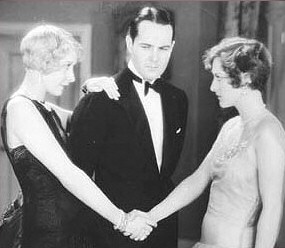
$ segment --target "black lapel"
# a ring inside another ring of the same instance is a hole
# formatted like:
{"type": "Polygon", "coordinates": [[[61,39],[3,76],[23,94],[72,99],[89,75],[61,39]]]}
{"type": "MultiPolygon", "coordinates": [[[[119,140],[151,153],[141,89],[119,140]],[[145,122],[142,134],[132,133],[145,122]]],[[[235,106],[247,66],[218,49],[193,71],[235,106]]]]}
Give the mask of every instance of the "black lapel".
{"type": "Polygon", "coordinates": [[[128,115],[128,117],[134,128],[135,134],[140,145],[142,149],[143,154],[147,164],[151,165],[151,167],[156,171],[154,172],[158,173],[158,169],[155,154],[154,148],[151,136],[151,133],[148,121],[142,104],[135,88],[132,81],[132,77],[128,68],[127,68],[115,76],[116,82],[119,88],[120,96],[118,103],[123,107],[128,115]]]}
{"type": "Polygon", "coordinates": [[[168,162],[171,161],[173,135],[174,133],[172,129],[173,129],[173,125],[174,119],[176,115],[175,110],[175,104],[174,97],[171,90],[170,91],[168,86],[167,88],[166,82],[163,82],[162,88],[161,91],[161,97],[163,116],[163,131],[164,129],[163,138],[163,153],[161,169],[161,173],[164,173],[163,172],[167,167],[168,162]]]}

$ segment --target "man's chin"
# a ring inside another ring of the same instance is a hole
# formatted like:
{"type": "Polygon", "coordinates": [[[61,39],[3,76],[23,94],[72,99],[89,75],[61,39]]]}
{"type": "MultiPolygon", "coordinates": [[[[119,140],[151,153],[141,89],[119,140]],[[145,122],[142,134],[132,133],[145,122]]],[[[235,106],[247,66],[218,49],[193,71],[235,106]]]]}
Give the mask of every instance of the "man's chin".
{"type": "Polygon", "coordinates": [[[150,81],[150,82],[155,80],[160,77],[160,74],[152,74],[151,76],[149,73],[147,77],[143,77],[148,81],[150,81]]]}

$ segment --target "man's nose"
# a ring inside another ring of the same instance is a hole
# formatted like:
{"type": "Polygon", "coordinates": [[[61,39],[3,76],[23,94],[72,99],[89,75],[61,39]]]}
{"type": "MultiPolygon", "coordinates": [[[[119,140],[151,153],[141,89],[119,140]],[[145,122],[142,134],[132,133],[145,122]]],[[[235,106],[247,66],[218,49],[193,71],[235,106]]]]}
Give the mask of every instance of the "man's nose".
{"type": "Polygon", "coordinates": [[[154,48],[151,52],[151,60],[154,62],[158,61],[159,55],[158,49],[156,49],[154,48]]]}

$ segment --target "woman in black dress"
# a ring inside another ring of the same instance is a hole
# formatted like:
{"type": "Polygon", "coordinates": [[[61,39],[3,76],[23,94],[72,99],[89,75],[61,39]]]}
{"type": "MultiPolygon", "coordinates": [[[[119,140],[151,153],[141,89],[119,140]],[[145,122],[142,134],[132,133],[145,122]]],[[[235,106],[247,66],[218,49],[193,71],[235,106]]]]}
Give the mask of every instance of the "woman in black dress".
{"type": "Polygon", "coordinates": [[[29,32],[23,39],[21,43],[21,50],[26,71],[24,79],[18,90],[8,99],[3,108],[2,115],[2,125],[1,129],[4,146],[20,185],[23,193],[22,248],[57,248],[84,247],[84,242],[77,242],[77,246],[70,242],[73,231],[72,219],[78,212],[76,199],[73,195],[92,209],[101,215],[122,232],[126,231],[131,234],[132,238],[143,239],[151,232],[153,223],[145,218],[139,218],[128,222],[128,215],[114,205],[84,172],[74,165],[68,157],[65,144],[67,120],[71,113],[45,101],[46,94],[60,96],[64,88],[74,81],[73,67],[77,62],[81,53],[81,46],[69,32],[52,25],[40,25],[29,32]]]}

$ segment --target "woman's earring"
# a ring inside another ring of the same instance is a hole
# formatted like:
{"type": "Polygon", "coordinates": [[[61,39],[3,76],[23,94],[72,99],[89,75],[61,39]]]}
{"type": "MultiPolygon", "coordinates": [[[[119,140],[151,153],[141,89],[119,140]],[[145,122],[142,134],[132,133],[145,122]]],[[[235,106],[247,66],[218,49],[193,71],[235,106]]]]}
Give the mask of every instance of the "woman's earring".
{"type": "Polygon", "coordinates": [[[241,95],[244,96],[248,94],[249,86],[251,82],[250,74],[248,73],[241,73],[240,79],[241,81],[241,95]]]}
{"type": "Polygon", "coordinates": [[[241,94],[242,96],[246,96],[248,94],[249,86],[248,88],[248,83],[244,84],[241,88],[241,94]]]}

